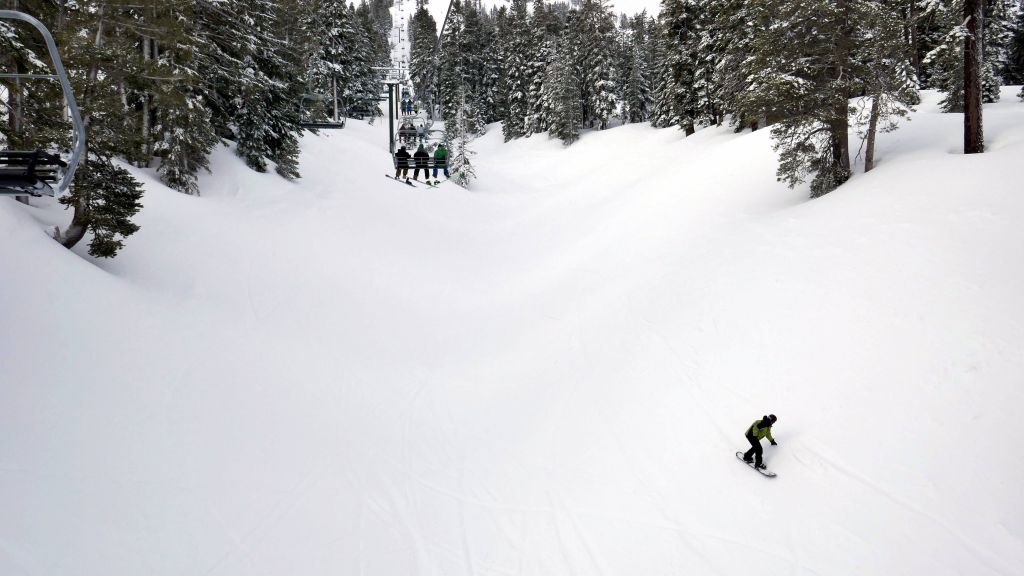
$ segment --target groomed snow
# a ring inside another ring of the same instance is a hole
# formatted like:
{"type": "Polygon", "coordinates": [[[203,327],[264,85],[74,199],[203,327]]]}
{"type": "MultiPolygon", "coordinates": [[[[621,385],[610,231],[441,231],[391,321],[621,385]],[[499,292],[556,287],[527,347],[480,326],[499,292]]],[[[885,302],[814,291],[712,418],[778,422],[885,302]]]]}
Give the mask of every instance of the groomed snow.
{"type": "Polygon", "coordinates": [[[684,139],[680,132],[633,125],[590,134],[568,149],[542,135],[504,145],[498,125],[476,143],[478,183],[473,189],[408,187],[381,177],[390,170],[385,122],[304,138],[301,181],[250,172],[226,147],[216,153],[200,199],[168,191],[147,171],[135,171],[147,188],[138,232],[114,261],[95,261],[61,248],[45,234],[71,217],[49,202],[0,202],[0,575],[23,575],[653,575],[658,574],[1013,575],[1024,565],[1024,465],[1015,452],[1024,433],[1024,264],[1020,162],[1024,154],[1024,106],[1007,87],[1000,103],[985,107],[986,155],[961,155],[961,116],[937,114],[934,93],[899,131],[880,136],[878,169],[815,201],[776,182],[769,134],[710,129],[684,139]],[[769,411],[780,416],[766,460],[779,477],[768,481],[735,461],[745,426],[769,411]]]}

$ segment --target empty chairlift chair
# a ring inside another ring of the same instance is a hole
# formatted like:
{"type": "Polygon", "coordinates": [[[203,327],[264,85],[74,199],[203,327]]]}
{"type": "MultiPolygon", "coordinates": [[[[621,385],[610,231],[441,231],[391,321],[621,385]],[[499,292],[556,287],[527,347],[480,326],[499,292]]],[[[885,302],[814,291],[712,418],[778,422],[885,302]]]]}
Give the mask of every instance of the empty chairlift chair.
{"type": "Polygon", "coordinates": [[[0,150],[0,195],[19,196],[58,196],[65,192],[73,179],[76,169],[85,150],[85,129],[73,95],[68,77],[62,63],[54,40],[48,29],[37,19],[21,12],[0,9],[0,19],[20,20],[34,26],[44,38],[55,74],[26,74],[0,73],[0,78],[57,80],[61,85],[65,101],[72,120],[74,131],[74,140],[70,159],[66,163],[58,153],[49,153],[41,150],[27,151],[0,150]]]}
{"type": "Polygon", "coordinates": [[[332,97],[313,94],[305,94],[302,98],[302,102],[300,112],[300,120],[299,125],[303,128],[312,130],[333,129],[344,129],[347,117],[341,114],[342,109],[338,105],[337,99],[332,97]],[[330,102],[332,110],[330,117],[322,117],[318,118],[311,115],[306,103],[311,101],[314,102],[330,102]]]}

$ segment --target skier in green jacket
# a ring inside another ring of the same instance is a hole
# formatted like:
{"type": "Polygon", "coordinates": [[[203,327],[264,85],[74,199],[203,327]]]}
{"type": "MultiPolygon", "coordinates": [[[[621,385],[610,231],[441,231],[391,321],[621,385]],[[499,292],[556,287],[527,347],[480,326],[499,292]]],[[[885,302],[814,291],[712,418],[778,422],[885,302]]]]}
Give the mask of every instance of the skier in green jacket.
{"type": "Polygon", "coordinates": [[[761,439],[766,438],[770,441],[771,445],[778,445],[771,433],[771,427],[778,420],[774,414],[763,416],[762,419],[756,421],[747,429],[745,434],[746,438],[752,447],[744,455],[744,461],[750,463],[753,457],[756,457],[756,467],[760,469],[765,469],[766,467],[763,462],[763,449],[760,443],[761,439]]]}
{"type": "Polygon", "coordinates": [[[434,159],[433,178],[435,179],[434,184],[439,184],[439,181],[437,180],[439,167],[443,168],[443,172],[446,178],[450,178],[447,161],[448,157],[448,152],[443,143],[440,143],[434,153],[434,159]]]}

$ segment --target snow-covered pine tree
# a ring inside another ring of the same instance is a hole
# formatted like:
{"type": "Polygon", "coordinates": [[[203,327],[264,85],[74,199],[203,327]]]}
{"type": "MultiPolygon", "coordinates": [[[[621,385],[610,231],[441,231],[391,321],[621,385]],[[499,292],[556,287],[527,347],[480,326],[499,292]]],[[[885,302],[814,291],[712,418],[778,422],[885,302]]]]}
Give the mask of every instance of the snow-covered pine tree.
{"type": "Polygon", "coordinates": [[[445,29],[442,35],[437,80],[438,100],[441,110],[441,115],[445,122],[453,122],[460,108],[461,102],[466,86],[466,79],[467,75],[464,40],[465,36],[465,21],[462,4],[459,0],[454,0],[451,4],[445,29]]]}
{"type": "Polygon", "coordinates": [[[655,51],[655,57],[653,100],[653,108],[651,116],[652,126],[659,128],[682,125],[682,113],[679,107],[679,99],[676,94],[677,88],[673,78],[674,53],[672,47],[674,40],[669,37],[670,33],[663,18],[659,14],[654,41],[655,51]]]}
{"type": "Polygon", "coordinates": [[[211,106],[212,120],[220,135],[237,141],[237,152],[252,169],[266,171],[266,161],[275,156],[275,140],[288,130],[278,128],[285,124],[290,129],[297,128],[297,100],[285,104],[280,96],[285,84],[274,85],[274,73],[281,70],[280,60],[286,55],[277,53],[282,48],[276,34],[277,4],[268,0],[246,2],[239,0],[197,0],[198,25],[204,40],[201,50],[201,68],[207,80],[205,100],[211,106]]]}
{"type": "Polygon", "coordinates": [[[935,63],[929,56],[935,54],[938,47],[946,42],[949,22],[947,14],[949,7],[947,2],[943,0],[911,0],[908,12],[908,21],[913,23],[908,35],[914,51],[915,66],[921,87],[936,88],[941,85],[941,80],[933,76],[939,71],[935,63]]]}
{"type": "Polygon", "coordinates": [[[913,65],[912,46],[907,43],[905,37],[906,24],[899,12],[896,3],[885,0],[863,0],[857,4],[854,20],[856,24],[854,56],[856,63],[854,70],[858,73],[866,97],[861,99],[862,105],[858,119],[865,142],[865,173],[873,169],[875,143],[878,131],[888,132],[896,129],[898,119],[906,116],[911,106],[919,102],[916,74],[913,65]]]}
{"type": "Polygon", "coordinates": [[[489,40],[485,35],[484,15],[478,8],[475,2],[469,0],[463,4],[463,26],[460,50],[462,54],[463,80],[468,89],[467,96],[475,105],[478,99],[477,95],[482,90],[484,71],[484,58],[489,40]]]}
{"type": "Polygon", "coordinates": [[[653,105],[651,76],[650,45],[651,40],[647,35],[650,27],[645,10],[629,20],[623,43],[623,65],[628,73],[624,80],[624,88],[622,92],[622,116],[624,121],[633,123],[646,121],[650,117],[653,105]]]}
{"type": "Polygon", "coordinates": [[[693,81],[695,122],[699,126],[721,125],[724,118],[724,103],[722,99],[722,88],[719,83],[719,77],[716,73],[723,51],[720,36],[722,28],[721,24],[727,16],[725,3],[720,0],[694,0],[694,29],[689,36],[688,48],[693,64],[693,81]]]}
{"type": "Polygon", "coordinates": [[[126,169],[113,163],[111,159],[91,154],[89,160],[81,165],[75,176],[75,186],[71,194],[60,197],[60,203],[74,207],[74,215],[71,223],[62,236],[58,235],[57,240],[70,248],[80,240],[87,231],[94,234],[89,246],[89,255],[96,257],[112,258],[124,247],[124,239],[138,231],[140,227],[131,220],[143,206],[139,202],[143,194],[142,186],[126,169]]]}
{"type": "Polygon", "coordinates": [[[545,72],[553,56],[552,49],[553,40],[552,33],[556,34],[557,26],[553,26],[551,21],[558,19],[545,5],[544,0],[534,0],[532,19],[532,24],[529,31],[532,36],[530,43],[529,60],[527,64],[526,78],[528,82],[527,106],[529,111],[525,124],[524,135],[528,137],[533,134],[545,131],[548,127],[548,119],[544,111],[543,90],[545,72]]]}
{"type": "MultiPolygon", "coordinates": [[[[271,114],[268,119],[272,125],[271,154],[269,159],[275,163],[275,173],[287,179],[299,179],[299,138],[302,133],[298,103],[304,95],[308,81],[307,75],[309,59],[301,42],[302,34],[298,21],[293,17],[304,0],[275,0],[272,14],[273,40],[272,50],[261,55],[266,57],[266,73],[271,82],[269,93],[271,114]]],[[[352,11],[350,7],[350,22],[352,19],[352,11]]]]}
{"type": "Polygon", "coordinates": [[[340,120],[344,113],[346,93],[350,92],[356,78],[356,52],[360,47],[356,37],[357,33],[356,25],[345,0],[321,0],[309,23],[313,28],[310,32],[311,40],[315,48],[311,56],[308,77],[309,92],[321,98],[326,105],[316,106],[317,102],[306,102],[308,114],[317,119],[340,120]]]}
{"type": "Polygon", "coordinates": [[[297,105],[305,89],[306,63],[300,61],[287,43],[287,34],[294,19],[288,9],[288,4],[271,0],[249,0],[239,10],[242,27],[249,33],[250,39],[242,60],[256,81],[247,84],[237,97],[235,119],[238,153],[253,170],[265,171],[267,160],[275,162],[277,174],[289,179],[298,178],[298,135],[300,131],[297,105]]]}
{"type": "Polygon", "coordinates": [[[934,20],[942,23],[945,32],[923,59],[923,68],[927,73],[930,87],[943,91],[944,95],[939,107],[946,112],[963,112],[963,39],[966,31],[955,19],[956,8],[962,9],[962,5],[956,6],[941,4],[929,5],[929,14],[933,14],[934,20]]]}
{"type": "Polygon", "coordinates": [[[155,154],[162,158],[157,170],[161,180],[170,187],[184,193],[198,195],[197,173],[200,169],[208,170],[210,153],[219,141],[213,123],[211,110],[204,96],[204,79],[201,69],[201,53],[203,38],[199,33],[194,2],[187,0],[171,0],[164,4],[165,15],[160,41],[155,58],[158,67],[150,77],[160,79],[153,81],[152,96],[157,121],[153,127],[155,154]]]}
{"type": "MultiPolygon", "coordinates": [[[[941,39],[924,58],[924,63],[929,72],[931,86],[940,90],[945,95],[939,106],[946,112],[964,112],[965,43],[969,33],[970,20],[965,17],[965,0],[951,0],[947,2],[936,2],[927,5],[927,15],[933,15],[943,33],[941,39]]],[[[982,102],[991,103],[998,100],[1001,81],[996,72],[1000,62],[1009,59],[1006,55],[1000,56],[1005,50],[1006,39],[1003,31],[1007,25],[1003,20],[1009,12],[1003,6],[1004,0],[992,0],[994,14],[1000,15],[1001,19],[991,21],[982,19],[982,57],[978,72],[981,84],[982,102]],[[987,37],[990,33],[1000,39],[990,48],[987,43],[987,37]]]]}
{"type": "Polygon", "coordinates": [[[759,127],[762,118],[769,119],[768,111],[755,109],[745,106],[744,97],[753,74],[750,58],[753,39],[767,23],[767,15],[758,5],[739,0],[722,0],[716,4],[716,18],[713,23],[715,34],[713,51],[719,54],[715,72],[715,83],[719,90],[723,114],[731,115],[731,124],[739,131],[749,128],[755,130],[759,127]]]}
{"type": "Polygon", "coordinates": [[[459,95],[459,102],[454,120],[446,132],[446,139],[449,143],[451,159],[450,166],[453,181],[458,185],[468,189],[472,181],[476,179],[475,169],[472,163],[472,158],[476,153],[470,148],[470,142],[474,137],[470,127],[470,118],[478,114],[472,110],[472,101],[464,88],[459,95]]]}
{"type": "Polygon", "coordinates": [[[195,90],[183,90],[177,93],[161,92],[158,102],[161,106],[159,120],[156,128],[164,136],[156,144],[155,153],[161,157],[157,172],[162,182],[171,188],[187,194],[199,195],[200,191],[197,182],[197,175],[200,169],[209,170],[209,155],[219,140],[215,134],[211,120],[211,113],[199,92],[195,90]]]}
{"type": "Polygon", "coordinates": [[[855,74],[851,73],[853,45],[854,11],[851,0],[767,0],[759,5],[768,19],[768,25],[758,31],[751,44],[750,68],[753,72],[740,103],[748,116],[777,115],[782,119],[772,127],[772,134],[779,157],[778,179],[794,187],[812,173],[811,196],[816,197],[828,193],[847,180],[851,173],[848,129],[850,108],[849,100],[860,87],[855,74]]]}
{"type": "Polygon", "coordinates": [[[433,104],[435,100],[436,80],[435,76],[436,58],[440,56],[434,53],[438,37],[437,23],[427,9],[428,0],[417,0],[417,7],[412,19],[410,29],[411,40],[410,57],[410,74],[416,98],[428,105],[428,110],[433,111],[433,104]]]}
{"type": "Polygon", "coordinates": [[[582,73],[577,67],[578,58],[575,52],[579,42],[575,36],[577,28],[571,24],[575,14],[571,14],[569,24],[555,43],[554,58],[549,65],[545,75],[543,98],[549,120],[549,135],[562,141],[567,146],[578,140],[584,123],[582,100],[580,89],[582,73]]]}
{"type": "Polygon", "coordinates": [[[382,73],[374,68],[387,65],[389,58],[389,49],[386,37],[380,31],[374,20],[374,14],[367,2],[363,0],[355,11],[354,15],[356,38],[353,76],[351,84],[346,90],[347,105],[362,108],[377,109],[378,96],[383,92],[382,73]]]}
{"type": "Polygon", "coordinates": [[[493,24],[493,37],[486,51],[484,66],[483,87],[483,93],[482,100],[485,104],[485,108],[480,111],[487,123],[504,120],[508,109],[507,100],[507,83],[505,77],[505,68],[504,64],[510,40],[507,8],[503,6],[494,11],[493,24]]]}
{"type": "Polygon", "coordinates": [[[130,110],[123,96],[123,88],[132,69],[131,62],[139,57],[139,52],[134,50],[136,38],[127,33],[130,27],[117,25],[131,23],[119,19],[126,16],[105,3],[84,1],[66,9],[59,39],[64,53],[64,64],[71,77],[87,131],[87,153],[75,176],[75,181],[70,193],[62,197],[60,202],[73,209],[72,222],[62,234],[58,229],[56,239],[69,248],[75,245],[89,232],[94,233],[88,252],[95,257],[114,257],[123,245],[123,239],[137,231],[138,227],[132,220],[141,208],[142,187],[129,172],[113,163],[115,157],[130,157],[139,152],[138,116],[130,110]]]}
{"type": "MultiPolygon", "coordinates": [[[[1009,56],[1003,76],[1007,84],[1024,84],[1024,2],[1021,2],[1013,13],[1010,39],[1008,53],[1009,56]]],[[[1024,100],[1024,89],[1021,90],[1020,97],[1024,100]]]]}
{"type": "Polygon", "coordinates": [[[589,126],[604,130],[617,109],[614,62],[615,34],[615,20],[609,4],[604,0],[582,0],[577,21],[579,26],[579,38],[578,67],[583,71],[582,86],[584,114],[584,122],[589,126]]]}
{"type": "Polygon", "coordinates": [[[486,39],[482,36],[480,12],[470,3],[463,4],[457,0],[452,3],[441,45],[441,51],[438,89],[440,97],[442,115],[447,124],[453,122],[458,111],[463,110],[469,133],[474,136],[483,133],[485,129],[485,120],[478,106],[484,89],[484,54],[487,50],[486,39]]]}
{"type": "Polygon", "coordinates": [[[388,37],[392,28],[393,21],[390,12],[391,0],[370,0],[369,7],[371,14],[371,19],[374,24],[376,36],[382,41],[381,49],[381,53],[387,57],[389,54],[388,37]]]}
{"type": "Polygon", "coordinates": [[[657,107],[657,125],[674,125],[684,129],[688,136],[695,131],[697,112],[697,93],[695,86],[696,66],[693,36],[695,32],[696,8],[692,0],[662,0],[662,8],[659,17],[662,29],[664,46],[662,54],[664,70],[659,86],[661,104],[657,107]]]}
{"type": "Polygon", "coordinates": [[[527,0],[512,0],[507,22],[508,30],[507,43],[504,50],[503,75],[504,84],[501,90],[505,96],[506,111],[503,116],[503,135],[506,142],[526,135],[526,121],[530,111],[529,95],[530,79],[527,68],[531,58],[531,45],[530,20],[527,7],[527,0]]]}
{"type": "Polygon", "coordinates": [[[625,14],[620,12],[616,32],[616,46],[614,51],[615,63],[614,67],[616,88],[616,99],[622,104],[618,114],[626,123],[625,108],[626,91],[632,72],[632,56],[630,18],[625,14]]]}
{"type": "Polygon", "coordinates": [[[479,83],[475,95],[476,107],[485,124],[494,121],[494,90],[500,71],[493,54],[497,47],[495,11],[488,12],[481,9],[480,13],[479,72],[479,83]]]}
{"type": "Polygon", "coordinates": [[[985,102],[993,102],[999,100],[999,87],[1009,82],[1012,75],[1011,62],[1014,31],[1020,6],[1019,0],[986,0],[984,7],[984,42],[983,49],[984,69],[983,73],[988,80],[983,84],[985,92],[985,102]]]}

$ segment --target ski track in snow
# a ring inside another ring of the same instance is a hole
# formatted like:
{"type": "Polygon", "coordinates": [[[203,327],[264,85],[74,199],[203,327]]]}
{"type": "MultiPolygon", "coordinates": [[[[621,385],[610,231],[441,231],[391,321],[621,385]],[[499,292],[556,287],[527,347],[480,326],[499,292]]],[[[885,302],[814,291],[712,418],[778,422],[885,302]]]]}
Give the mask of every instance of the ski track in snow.
{"type": "Polygon", "coordinates": [[[806,440],[802,447],[812,453],[821,461],[825,462],[833,469],[840,473],[845,477],[874,491],[908,511],[924,518],[952,536],[968,548],[995,573],[1004,574],[1013,574],[1014,570],[1009,566],[983,547],[979,545],[945,521],[902,498],[874,482],[864,475],[856,472],[852,469],[843,465],[836,460],[823,455],[823,449],[819,447],[813,447],[814,441],[806,440]]]}

